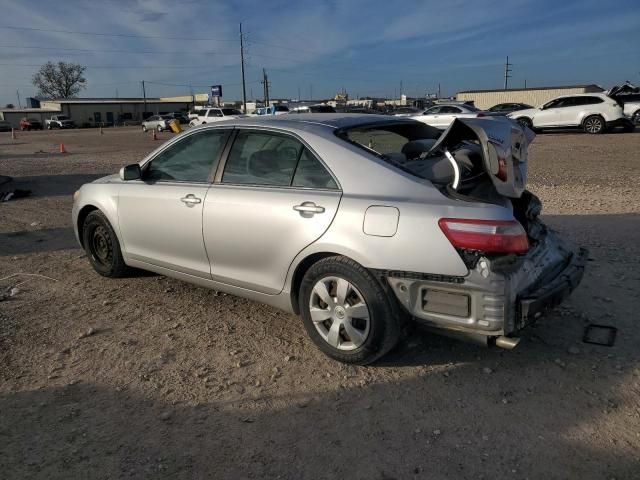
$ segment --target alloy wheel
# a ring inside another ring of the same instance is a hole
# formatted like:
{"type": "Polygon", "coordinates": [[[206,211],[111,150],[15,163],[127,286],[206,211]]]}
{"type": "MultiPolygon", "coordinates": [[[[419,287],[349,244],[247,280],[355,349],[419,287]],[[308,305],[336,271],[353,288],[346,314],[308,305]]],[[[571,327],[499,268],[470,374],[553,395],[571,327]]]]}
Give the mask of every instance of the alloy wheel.
{"type": "Polygon", "coordinates": [[[585,129],[590,133],[599,133],[602,129],[603,128],[602,121],[600,118],[596,117],[591,117],[586,120],[585,125],[585,129]]]}
{"type": "Polygon", "coordinates": [[[337,349],[345,351],[357,349],[365,342],[369,334],[370,326],[370,315],[368,307],[362,295],[354,285],[340,277],[331,276],[320,279],[314,286],[309,301],[309,309],[311,318],[316,329],[320,335],[328,344],[337,349]]]}

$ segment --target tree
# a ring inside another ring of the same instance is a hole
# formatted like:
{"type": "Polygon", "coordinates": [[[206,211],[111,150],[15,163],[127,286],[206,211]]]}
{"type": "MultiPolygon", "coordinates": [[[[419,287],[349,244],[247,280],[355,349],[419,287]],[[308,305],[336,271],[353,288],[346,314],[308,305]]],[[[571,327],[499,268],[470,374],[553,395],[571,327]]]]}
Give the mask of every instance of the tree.
{"type": "Polygon", "coordinates": [[[83,75],[86,68],[80,64],[63,62],[61,61],[56,64],[52,62],[48,62],[39,69],[37,73],[33,76],[32,82],[38,89],[38,95],[47,98],[73,98],[85,87],[86,81],[83,75]]]}

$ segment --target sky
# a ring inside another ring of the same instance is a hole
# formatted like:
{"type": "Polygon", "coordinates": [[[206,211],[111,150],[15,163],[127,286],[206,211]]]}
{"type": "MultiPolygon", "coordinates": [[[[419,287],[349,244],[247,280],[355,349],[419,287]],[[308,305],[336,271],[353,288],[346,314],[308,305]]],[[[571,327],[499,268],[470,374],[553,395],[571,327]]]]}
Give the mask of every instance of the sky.
{"type": "Polygon", "coordinates": [[[393,2],[380,0],[100,0],[0,0],[0,106],[17,102],[17,90],[22,100],[37,93],[30,80],[39,66],[49,61],[72,61],[86,66],[87,86],[79,97],[141,97],[143,79],[148,97],[208,92],[208,85],[222,84],[224,101],[241,99],[240,46],[239,25],[242,21],[245,43],[247,98],[262,98],[262,68],[267,70],[273,98],[328,99],[344,88],[351,96],[398,97],[400,90],[411,97],[441,91],[444,96],[461,90],[503,88],[506,56],[513,63],[509,87],[585,84],[595,83],[605,87],[628,80],[640,85],[640,50],[637,32],[640,25],[640,0],[619,0],[610,3],[599,0],[466,0],[410,0],[393,2]]]}

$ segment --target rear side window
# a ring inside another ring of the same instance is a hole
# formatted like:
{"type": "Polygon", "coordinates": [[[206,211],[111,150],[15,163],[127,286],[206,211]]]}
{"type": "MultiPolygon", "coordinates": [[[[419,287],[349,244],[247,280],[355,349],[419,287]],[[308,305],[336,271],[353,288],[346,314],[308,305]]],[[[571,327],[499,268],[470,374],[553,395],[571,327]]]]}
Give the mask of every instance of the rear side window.
{"type": "Polygon", "coordinates": [[[155,157],[145,171],[144,179],[148,181],[175,181],[204,183],[209,181],[210,175],[217,163],[227,137],[227,132],[222,130],[212,130],[187,136],[175,143],[155,157]]]}
{"type": "Polygon", "coordinates": [[[303,150],[296,168],[292,184],[295,187],[319,188],[338,189],[337,185],[334,180],[324,167],[311,153],[307,148],[303,148],[303,150]]]}
{"type": "Polygon", "coordinates": [[[587,105],[603,103],[603,99],[599,97],[581,97],[580,99],[581,101],[580,105],[587,105]]]}
{"type": "Polygon", "coordinates": [[[289,136],[266,132],[257,132],[245,131],[239,133],[233,145],[226,163],[222,179],[223,183],[254,185],[280,186],[285,187],[338,188],[330,175],[318,161],[299,141],[289,136]]]}

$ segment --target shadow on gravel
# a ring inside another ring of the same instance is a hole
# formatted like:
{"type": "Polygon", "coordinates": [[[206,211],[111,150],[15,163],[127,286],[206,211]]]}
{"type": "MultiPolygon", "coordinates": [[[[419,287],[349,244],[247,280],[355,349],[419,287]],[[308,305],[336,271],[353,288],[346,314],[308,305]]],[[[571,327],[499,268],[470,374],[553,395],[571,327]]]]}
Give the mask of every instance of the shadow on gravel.
{"type": "Polygon", "coordinates": [[[13,177],[11,182],[2,186],[2,189],[6,191],[16,189],[27,189],[32,191],[32,195],[37,197],[54,196],[70,196],[82,185],[93,181],[110,173],[96,173],[94,174],[74,174],[13,177]]]}
{"type": "Polygon", "coordinates": [[[47,252],[70,249],[79,249],[72,227],[61,227],[57,228],[0,233],[0,256],[7,256],[21,254],[47,252]]]}
{"type": "Polygon", "coordinates": [[[571,394],[557,396],[557,378],[543,379],[530,385],[535,394],[508,391],[509,374],[495,374],[478,390],[477,382],[465,383],[465,376],[478,374],[475,368],[466,367],[454,371],[448,379],[432,374],[405,381],[368,385],[310,397],[286,397],[295,404],[287,408],[268,407],[284,399],[260,398],[251,406],[238,406],[238,402],[205,404],[198,406],[177,405],[143,396],[134,391],[90,384],[79,384],[0,396],[0,468],[5,478],[67,479],[72,478],[158,478],[177,479],[206,478],[225,479],[258,478],[317,479],[322,478],[393,479],[420,478],[579,478],[584,479],[631,478],[640,467],[638,456],[622,455],[614,444],[606,450],[586,448],[572,441],[572,430],[582,428],[602,412],[595,408],[580,410],[577,423],[563,414],[574,404],[571,394]],[[549,402],[544,415],[533,416],[528,412],[535,402],[549,402]],[[506,395],[510,403],[501,402],[506,395]]]}

